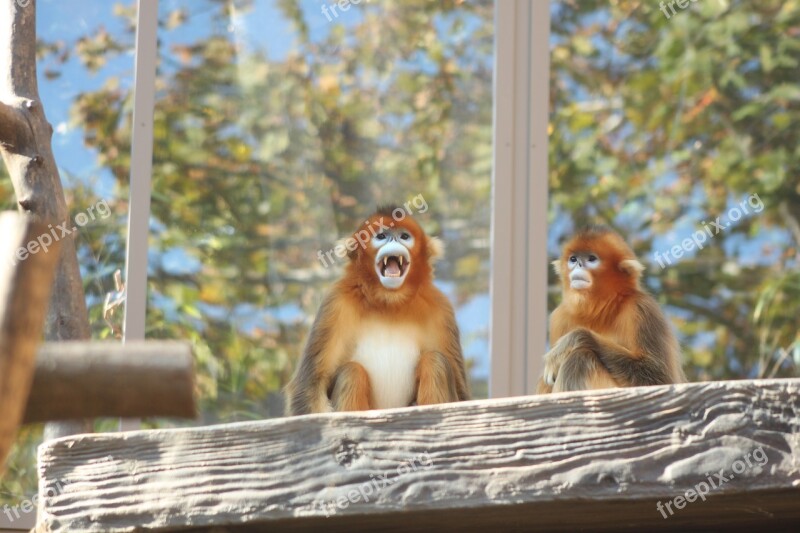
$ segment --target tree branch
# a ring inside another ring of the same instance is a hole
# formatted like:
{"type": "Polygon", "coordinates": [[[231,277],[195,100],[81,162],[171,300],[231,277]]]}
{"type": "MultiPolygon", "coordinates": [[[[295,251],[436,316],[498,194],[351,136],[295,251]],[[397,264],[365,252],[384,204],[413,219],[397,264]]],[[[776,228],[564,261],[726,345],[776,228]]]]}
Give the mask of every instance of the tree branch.
{"type": "Polygon", "coordinates": [[[15,150],[22,142],[20,138],[27,129],[27,125],[22,117],[13,106],[7,104],[0,100],[0,145],[9,150],[15,150]]]}
{"type": "Polygon", "coordinates": [[[800,245],[800,222],[792,213],[788,202],[785,200],[779,204],[779,212],[784,218],[785,222],[797,245],[800,245]]]}
{"type": "Polygon", "coordinates": [[[36,1],[32,0],[23,8],[16,0],[3,0],[0,5],[0,41],[4,46],[0,51],[0,85],[3,93],[31,99],[38,99],[38,89],[36,69],[36,1]]]}
{"type": "MultiPolygon", "coordinates": [[[[17,121],[5,123],[0,129],[7,133],[12,129],[12,146],[0,145],[0,153],[9,171],[20,210],[38,223],[57,225],[67,220],[68,212],[59,174],[51,148],[52,127],[47,121],[39,98],[36,68],[36,0],[21,2],[13,0],[0,0],[0,97],[2,117],[18,116],[17,121]]],[[[91,337],[83,287],[77,260],[74,237],[61,239],[60,257],[45,325],[45,338],[50,341],[85,340],[91,337]]],[[[60,430],[46,431],[47,437],[61,436],[86,429],[73,424],[60,430]]]]}

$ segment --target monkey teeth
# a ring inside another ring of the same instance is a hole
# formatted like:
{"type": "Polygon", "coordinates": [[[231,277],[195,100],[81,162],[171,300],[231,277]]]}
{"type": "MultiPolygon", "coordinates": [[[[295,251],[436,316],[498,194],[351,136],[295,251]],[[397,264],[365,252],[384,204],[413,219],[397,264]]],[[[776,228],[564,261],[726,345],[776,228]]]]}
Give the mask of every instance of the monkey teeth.
{"type": "Polygon", "coordinates": [[[385,256],[381,262],[382,263],[380,273],[383,277],[393,277],[395,278],[402,277],[405,273],[408,263],[402,255],[395,256],[391,255],[389,256],[385,256]]]}
{"type": "MultiPolygon", "coordinates": [[[[395,259],[399,262],[399,266],[402,268],[403,267],[404,259],[401,255],[396,257],[392,256],[391,259],[395,259]]],[[[391,256],[385,256],[383,262],[384,267],[386,267],[389,260],[391,256]]]]}
{"type": "Polygon", "coordinates": [[[383,287],[390,290],[396,290],[403,286],[411,267],[412,262],[408,248],[404,245],[398,242],[391,242],[380,247],[377,253],[375,260],[374,267],[378,280],[383,287]]]}

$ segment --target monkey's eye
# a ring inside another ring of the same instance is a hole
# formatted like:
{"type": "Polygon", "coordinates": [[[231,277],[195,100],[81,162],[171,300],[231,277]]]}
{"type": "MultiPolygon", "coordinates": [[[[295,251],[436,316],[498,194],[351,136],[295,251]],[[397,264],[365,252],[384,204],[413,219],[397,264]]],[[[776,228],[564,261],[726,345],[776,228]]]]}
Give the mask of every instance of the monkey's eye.
{"type": "Polygon", "coordinates": [[[574,255],[569,257],[569,262],[572,263],[576,263],[577,261],[576,255],[575,257],[574,255]]]}
{"type": "Polygon", "coordinates": [[[386,237],[385,233],[381,232],[376,235],[376,238],[379,240],[385,240],[386,238],[386,237]]]}
{"type": "Polygon", "coordinates": [[[588,256],[588,261],[592,263],[597,261],[598,259],[598,257],[592,254],[588,256]]]}
{"type": "Polygon", "coordinates": [[[402,232],[401,236],[400,236],[402,240],[407,240],[410,238],[410,234],[405,232],[403,234],[402,232]]]}

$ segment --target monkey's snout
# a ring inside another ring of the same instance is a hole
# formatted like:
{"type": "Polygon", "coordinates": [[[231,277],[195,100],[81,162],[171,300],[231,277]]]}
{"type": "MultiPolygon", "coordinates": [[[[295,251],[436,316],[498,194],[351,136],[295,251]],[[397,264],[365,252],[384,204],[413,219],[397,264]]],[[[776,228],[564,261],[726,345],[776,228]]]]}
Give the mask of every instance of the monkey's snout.
{"type": "Polygon", "coordinates": [[[591,284],[591,277],[585,272],[581,270],[577,270],[570,273],[570,284],[573,289],[583,289],[589,287],[591,284]]]}

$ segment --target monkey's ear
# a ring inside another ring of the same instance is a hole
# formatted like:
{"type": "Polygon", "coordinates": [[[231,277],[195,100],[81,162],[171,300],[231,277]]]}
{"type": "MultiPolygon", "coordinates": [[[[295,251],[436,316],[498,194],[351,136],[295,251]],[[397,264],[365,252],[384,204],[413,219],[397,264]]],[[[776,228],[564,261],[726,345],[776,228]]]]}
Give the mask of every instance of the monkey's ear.
{"type": "Polygon", "coordinates": [[[562,278],[561,265],[561,261],[559,258],[558,260],[552,261],[551,264],[555,272],[559,278],[560,279],[562,278]]]}
{"type": "Polygon", "coordinates": [[[619,269],[623,272],[637,279],[646,268],[637,260],[633,259],[627,259],[629,260],[624,260],[619,263],[619,269]]]}
{"type": "Polygon", "coordinates": [[[428,259],[431,263],[438,258],[443,257],[444,253],[444,244],[442,240],[437,237],[428,237],[427,243],[428,253],[428,259]]]}

